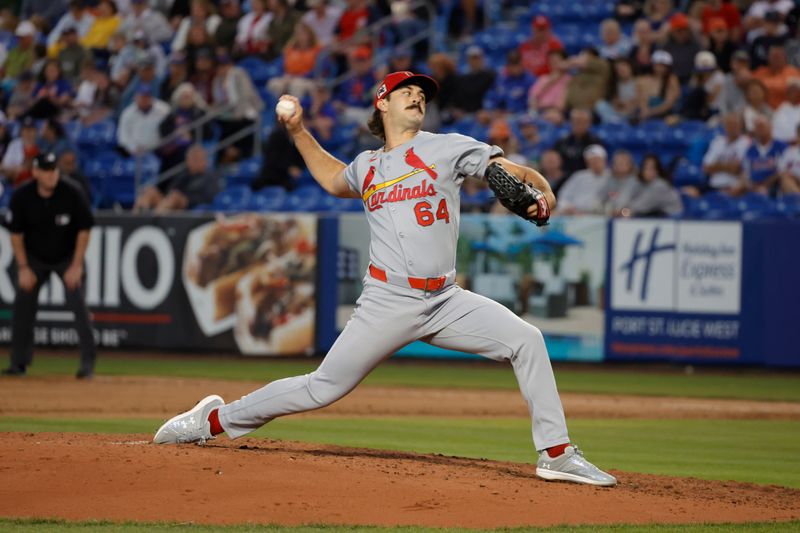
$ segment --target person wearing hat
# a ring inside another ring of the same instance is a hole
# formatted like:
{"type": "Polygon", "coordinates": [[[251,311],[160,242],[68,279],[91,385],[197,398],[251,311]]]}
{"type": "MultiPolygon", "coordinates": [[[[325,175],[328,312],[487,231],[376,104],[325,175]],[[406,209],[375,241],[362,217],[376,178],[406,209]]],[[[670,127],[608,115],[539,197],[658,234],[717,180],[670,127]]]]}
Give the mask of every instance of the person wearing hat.
{"type": "Polygon", "coordinates": [[[523,65],[529,72],[535,76],[540,76],[549,73],[548,56],[550,52],[564,48],[558,37],[553,34],[551,24],[548,18],[543,15],[538,15],[531,21],[532,31],[530,39],[520,44],[519,49],[523,65]]]}
{"type": "Polygon", "coordinates": [[[121,114],[117,130],[117,141],[120,151],[126,155],[135,155],[149,152],[159,144],[160,138],[159,127],[161,123],[170,113],[170,105],[154,97],[153,89],[148,85],[141,85],[137,90],[134,101],[121,114]]]}
{"type": "Polygon", "coordinates": [[[681,113],[685,118],[697,120],[706,120],[719,111],[723,86],[725,82],[725,76],[718,68],[714,54],[708,51],[700,51],[695,58],[695,73],[690,82],[688,90],[682,100],[683,108],[681,113]]]}
{"type": "Polygon", "coordinates": [[[61,38],[62,47],[57,56],[57,60],[62,72],[64,79],[74,87],[79,83],[82,66],[85,62],[93,59],[92,53],[80,44],[78,30],[73,26],[64,28],[61,38]]]}
{"type": "Polygon", "coordinates": [[[721,20],[730,36],[731,41],[737,43],[741,41],[743,32],[740,9],[734,2],[723,0],[708,0],[702,10],[701,15],[701,19],[703,26],[703,32],[709,36],[712,32],[712,20],[721,20]]]}
{"type": "Polygon", "coordinates": [[[483,101],[486,94],[492,86],[497,75],[494,69],[486,65],[484,51],[480,46],[472,45],[466,49],[466,56],[468,71],[462,74],[457,74],[454,83],[452,103],[453,114],[456,119],[467,113],[474,113],[482,109],[483,101]]]}
{"type": "Polygon", "coordinates": [[[136,67],[134,76],[125,88],[119,103],[118,110],[120,112],[133,102],[140,88],[148,88],[151,95],[158,95],[159,87],[159,80],[157,72],[158,64],[158,58],[148,53],[146,53],[139,56],[136,60],[136,67]]]}
{"type": "Polygon", "coordinates": [[[689,18],[683,13],[678,12],[670,18],[669,26],[670,30],[666,41],[662,49],[670,54],[672,58],[672,69],[682,86],[688,83],[694,71],[694,59],[696,55],[701,49],[700,43],[695,37],[691,28],[689,18]]]}
{"type": "Polygon", "coordinates": [[[772,119],[772,127],[773,137],[778,140],[788,143],[793,143],[797,140],[797,128],[800,123],[800,77],[796,77],[787,79],[786,100],[776,109],[772,119]]]}
{"type": "Polygon", "coordinates": [[[33,159],[39,153],[38,144],[38,128],[35,120],[29,116],[25,116],[20,123],[20,131],[19,136],[10,142],[0,165],[3,174],[8,182],[19,185],[27,181],[31,178],[32,174],[31,170],[33,159]]]}
{"type": "Polygon", "coordinates": [[[720,17],[714,17],[708,21],[708,50],[714,54],[719,69],[724,73],[730,72],[730,67],[731,57],[737,48],[737,44],[731,37],[731,33],[728,29],[725,20],[720,17]]]}
{"type": "Polygon", "coordinates": [[[656,50],[653,54],[651,60],[653,67],[653,74],[649,76],[644,76],[639,80],[638,91],[639,105],[638,120],[642,121],[655,118],[662,118],[673,113],[681,95],[681,84],[672,69],[673,63],[672,56],[664,50],[656,50]]]}
{"type": "Polygon", "coordinates": [[[602,214],[605,199],[603,192],[608,185],[610,174],[607,163],[607,153],[604,147],[598,143],[589,146],[584,150],[583,155],[587,168],[576,172],[570,176],[561,188],[558,197],[559,213],[564,215],[583,214],[602,214]]]}
{"type": "Polygon", "coordinates": [[[130,5],[130,12],[125,16],[119,29],[127,34],[128,38],[132,39],[137,30],[142,30],[146,32],[151,42],[159,43],[171,41],[173,36],[173,30],[166,18],[161,12],[150,8],[147,0],[131,0],[130,5]]]}
{"type": "Polygon", "coordinates": [[[785,46],[788,41],[790,36],[783,22],[782,16],[776,11],[767,11],[764,17],[763,24],[760,30],[760,34],[753,39],[749,48],[749,52],[751,59],[751,66],[754,70],[767,64],[768,60],[769,50],[773,45],[785,46]]]}
{"type": "Polygon", "coordinates": [[[11,48],[5,58],[2,68],[3,75],[6,80],[13,80],[18,77],[21,73],[31,68],[36,58],[34,47],[37,30],[33,23],[27,20],[24,20],[18,24],[14,34],[17,38],[17,45],[11,48]]]}
{"type": "Polygon", "coordinates": [[[348,122],[363,122],[370,115],[369,106],[372,99],[372,90],[377,82],[372,61],[372,51],[367,45],[361,45],[350,51],[348,57],[349,72],[353,75],[335,89],[333,96],[334,104],[341,113],[344,120],[348,122]]]}
{"type": "Polygon", "coordinates": [[[435,346],[466,351],[511,364],[530,410],[534,445],[539,454],[536,472],[542,478],[613,487],[617,480],[588,462],[571,442],[542,332],[497,302],[462,289],[455,283],[461,185],[468,176],[483,178],[494,163],[540,190],[540,201],[525,210],[528,217],[543,215],[556,203],[546,179],[536,171],[507,160],[500,149],[459,134],[434,134],[421,130],[429,102],[435,99],[439,87],[433,78],[407,71],[389,73],[375,89],[368,129],[382,142],[382,148],[361,152],[349,166],[324,150],[304,125],[302,106],[297,98],[285,94],[279,101],[289,101],[296,107],[292,116],[279,116],[316,181],[331,195],[362,201],[370,231],[370,264],[357,310],[317,370],[309,374],[277,380],[228,405],[217,395],[208,396],[190,411],[177,415],[159,428],[154,437],[155,444],[202,442],[224,432],[231,438],[243,437],[276,417],[323,408],[348,394],[377,366],[404,345],[421,338],[435,346]]]}
{"type": "Polygon", "coordinates": [[[84,257],[90,240],[90,230],[94,223],[93,215],[84,194],[72,185],[61,180],[56,155],[52,153],[42,153],[35,158],[33,166],[33,180],[16,189],[11,199],[8,223],[17,271],[17,284],[13,310],[10,366],[2,372],[6,375],[23,376],[32,362],[33,348],[33,331],[38,304],[39,289],[49,280],[51,273],[56,273],[64,282],[66,307],[74,316],[74,325],[79,336],[80,364],[76,377],[80,379],[89,378],[93,375],[96,356],[95,341],[82,289],[84,276],[84,257]]]}

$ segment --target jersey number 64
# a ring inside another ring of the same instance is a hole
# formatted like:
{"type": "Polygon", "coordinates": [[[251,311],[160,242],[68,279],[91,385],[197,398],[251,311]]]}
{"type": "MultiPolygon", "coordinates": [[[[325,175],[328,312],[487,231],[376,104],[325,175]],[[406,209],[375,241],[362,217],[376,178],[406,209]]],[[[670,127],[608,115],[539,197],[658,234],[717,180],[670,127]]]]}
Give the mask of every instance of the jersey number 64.
{"type": "Polygon", "coordinates": [[[437,208],[435,214],[431,211],[432,207],[431,203],[427,201],[421,201],[414,206],[414,211],[418,223],[422,226],[426,227],[432,225],[437,220],[443,220],[448,224],[450,220],[446,199],[441,199],[437,208]]]}

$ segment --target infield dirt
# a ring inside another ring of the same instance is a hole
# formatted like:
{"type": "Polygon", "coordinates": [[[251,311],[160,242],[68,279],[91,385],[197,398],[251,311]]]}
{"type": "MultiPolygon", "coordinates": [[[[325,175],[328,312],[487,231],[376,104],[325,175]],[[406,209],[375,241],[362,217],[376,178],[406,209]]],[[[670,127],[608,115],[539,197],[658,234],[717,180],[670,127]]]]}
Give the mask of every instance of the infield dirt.
{"type": "MultiPolygon", "coordinates": [[[[259,439],[217,440],[205,446],[156,446],[149,443],[153,435],[106,435],[51,433],[0,433],[0,517],[54,517],[72,520],[171,521],[216,524],[253,523],[300,524],[309,523],[488,527],[567,524],[738,522],[800,519],[800,489],[617,472],[620,486],[610,489],[545,482],[534,478],[534,465],[259,439]]],[[[211,391],[232,399],[253,389],[258,383],[165,378],[100,377],[86,384],[66,377],[0,379],[0,415],[78,418],[127,417],[164,419],[211,391]]],[[[528,416],[517,391],[480,391],[362,387],[336,405],[314,416],[342,416],[347,415],[528,416]]],[[[797,403],[615,397],[564,394],[565,409],[571,416],[600,416],[694,418],[800,418],[797,403]]]]}

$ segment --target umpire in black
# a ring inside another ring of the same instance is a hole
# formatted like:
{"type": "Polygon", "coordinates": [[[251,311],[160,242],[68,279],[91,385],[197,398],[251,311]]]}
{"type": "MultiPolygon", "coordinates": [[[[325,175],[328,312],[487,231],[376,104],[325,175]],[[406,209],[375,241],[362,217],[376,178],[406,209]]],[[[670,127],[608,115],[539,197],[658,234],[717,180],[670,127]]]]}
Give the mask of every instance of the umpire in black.
{"type": "Polygon", "coordinates": [[[96,355],[96,348],[88,311],[83,297],[82,284],[84,276],[84,257],[90,238],[90,230],[94,222],[92,212],[84,194],[70,182],[60,179],[56,155],[51,152],[37,155],[33,164],[33,179],[18,188],[11,198],[8,226],[18,271],[18,284],[13,310],[11,364],[2,374],[23,376],[32,360],[33,332],[40,288],[49,278],[52,272],[56,272],[64,282],[67,308],[75,314],[75,325],[80,338],[81,365],[75,377],[81,379],[90,378],[93,374],[96,355]]]}

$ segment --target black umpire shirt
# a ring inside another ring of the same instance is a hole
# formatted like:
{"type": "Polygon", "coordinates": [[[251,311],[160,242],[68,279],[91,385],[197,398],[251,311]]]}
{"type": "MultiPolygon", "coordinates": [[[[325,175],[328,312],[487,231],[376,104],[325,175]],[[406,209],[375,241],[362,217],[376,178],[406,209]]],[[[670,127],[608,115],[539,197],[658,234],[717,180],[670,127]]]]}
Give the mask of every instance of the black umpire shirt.
{"type": "Polygon", "coordinates": [[[8,228],[11,233],[23,234],[26,253],[35,259],[46,264],[57,264],[71,260],[74,254],[77,236],[80,231],[90,229],[94,223],[93,215],[84,195],[74,186],[61,180],[57,184],[53,193],[49,198],[43,198],[38,194],[36,180],[32,180],[17,189],[11,197],[8,228]]]}

